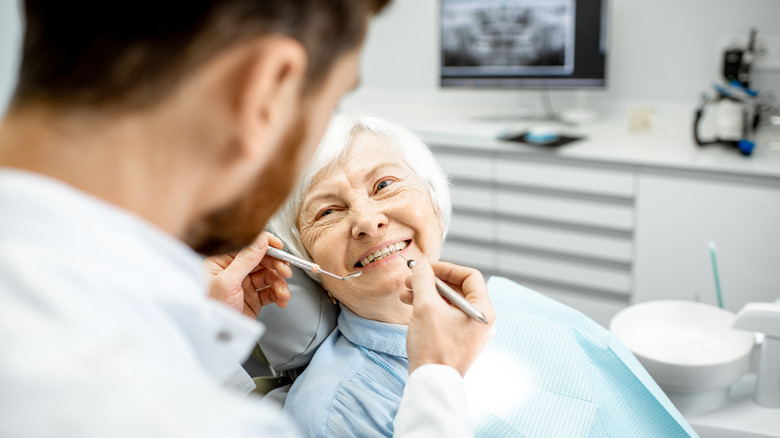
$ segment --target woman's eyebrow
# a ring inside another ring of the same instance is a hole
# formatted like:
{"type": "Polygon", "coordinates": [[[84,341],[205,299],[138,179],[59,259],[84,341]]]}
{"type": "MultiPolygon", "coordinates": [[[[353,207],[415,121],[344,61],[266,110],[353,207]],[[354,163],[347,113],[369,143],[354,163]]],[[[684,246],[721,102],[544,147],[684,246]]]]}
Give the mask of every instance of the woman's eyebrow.
{"type": "Polygon", "coordinates": [[[387,162],[383,162],[376,165],[369,171],[365,173],[364,181],[370,180],[376,177],[377,174],[384,173],[385,169],[392,168],[391,170],[404,170],[405,167],[397,163],[387,162]]]}
{"type": "Polygon", "coordinates": [[[306,196],[302,203],[302,210],[307,210],[313,205],[337,198],[336,194],[332,192],[324,192],[322,193],[316,194],[313,196],[306,196]]]}

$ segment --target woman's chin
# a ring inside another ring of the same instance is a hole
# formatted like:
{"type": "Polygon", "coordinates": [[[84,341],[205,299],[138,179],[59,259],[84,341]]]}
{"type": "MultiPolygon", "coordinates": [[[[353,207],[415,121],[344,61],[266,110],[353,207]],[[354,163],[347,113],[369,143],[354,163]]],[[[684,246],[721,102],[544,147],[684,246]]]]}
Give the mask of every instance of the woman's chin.
{"type": "Polygon", "coordinates": [[[388,323],[397,324],[408,325],[412,312],[412,306],[401,302],[396,291],[393,301],[383,303],[373,302],[369,303],[365,302],[358,304],[352,305],[344,303],[354,313],[364,318],[388,323]]]}

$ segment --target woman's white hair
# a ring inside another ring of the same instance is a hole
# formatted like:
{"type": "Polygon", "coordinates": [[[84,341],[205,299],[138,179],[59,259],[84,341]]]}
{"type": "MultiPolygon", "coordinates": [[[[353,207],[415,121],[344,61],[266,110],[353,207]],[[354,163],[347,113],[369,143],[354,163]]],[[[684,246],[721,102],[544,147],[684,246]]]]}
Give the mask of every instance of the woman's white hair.
{"type": "MultiPolygon", "coordinates": [[[[299,257],[312,261],[311,257],[304,247],[297,225],[297,221],[302,202],[314,179],[321,171],[328,167],[345,160],[353,139],[358,133],[368,133],[387,140],[388,146],[396,148],[407,166],[426,183],[430,197],[440,221],[443,232],[442,241],[446,236],[452,212],[448,179],[430,150],[421,139],[409,130],[399,125],[373,116],[354,114],[341,114],[332,118],[325,134],[310,164],[301,176],[298,183],[288,198],[269,222],[269,230],[284,242],[286,250],[299,257]]],[[[318,276],[311,277],[318,280],[318,276]]]]}

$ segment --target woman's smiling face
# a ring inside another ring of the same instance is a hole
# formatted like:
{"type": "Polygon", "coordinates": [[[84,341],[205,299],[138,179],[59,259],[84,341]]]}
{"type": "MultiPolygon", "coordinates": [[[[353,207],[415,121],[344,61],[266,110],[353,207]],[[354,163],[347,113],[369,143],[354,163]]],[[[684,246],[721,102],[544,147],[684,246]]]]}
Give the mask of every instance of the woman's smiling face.
{"type": "Polygon", "coordinates": [[[442,227],[431,200],[426,183],[405,164],[398,150],[385,139],[364,132],[354,135],[344,163],[328,167],[316,176],[303,200],[297,222],[304,246],[316,263],[326,270],[341,275],[357,270],[364,272],[361,276],[346,282],[322,276],[322,285],[334,296],[357,314],[367,318],[394,323],[407,323],[412,308],[400,302],[398,295],[405,287],[404,282],[410,271],[402,258],[435,261],[441,255],[442,227]]]}

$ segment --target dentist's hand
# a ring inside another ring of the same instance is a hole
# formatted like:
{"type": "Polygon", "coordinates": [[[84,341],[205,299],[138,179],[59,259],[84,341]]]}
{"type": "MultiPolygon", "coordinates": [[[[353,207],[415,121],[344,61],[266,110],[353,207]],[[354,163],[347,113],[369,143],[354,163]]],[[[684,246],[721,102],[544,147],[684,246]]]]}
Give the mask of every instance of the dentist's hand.
{"type": "Polygon", "coordinates": [[[413,311],[408,328],[407,343],[407,353],[409,360],[409,372],[424,364],[440,364],[452,366],[463,376],[492,337],[496,316],[495,311],[489,299],[485,282],[480,272],[474,269],[443,262],[436,262],[432,265],[424,261],[418,261],[414,267],[411,276],[406,279],[406,286],[412,290],[401,295],[402,302],[413,305],[413,311]],[[434,274],[464,295],[466,299],[485,315],[488,320],[488,325],[475,321],[456,307],[451,305],[440,296],[435,285],[434,274]]]}
{"type": "Polygon", "coordinates": [[[262,307],[273,302],[282,307],[286,307],[291,297],[288,285],[284,279],[293,276],[289,264],[265,255],[268,244],[281,249],[283,245],[281,240],[269,233],[263,232],[247,247],[235,254],[225,254],[208,257],[203,264],[209,283],[209,296],[222,302],[251,318],[255,318],[262,307]]]}

